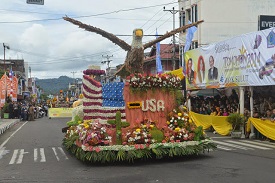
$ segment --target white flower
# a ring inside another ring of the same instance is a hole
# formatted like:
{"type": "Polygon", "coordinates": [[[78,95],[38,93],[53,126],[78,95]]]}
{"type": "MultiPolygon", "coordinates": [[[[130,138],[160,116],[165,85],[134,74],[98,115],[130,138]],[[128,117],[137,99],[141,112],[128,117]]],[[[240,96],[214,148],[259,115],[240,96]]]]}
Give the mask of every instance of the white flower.
{"type": "Polygon", "coordinates": [[[186,134],[182,137],[187,138],[188,136],[188,134],[186,134]]]}

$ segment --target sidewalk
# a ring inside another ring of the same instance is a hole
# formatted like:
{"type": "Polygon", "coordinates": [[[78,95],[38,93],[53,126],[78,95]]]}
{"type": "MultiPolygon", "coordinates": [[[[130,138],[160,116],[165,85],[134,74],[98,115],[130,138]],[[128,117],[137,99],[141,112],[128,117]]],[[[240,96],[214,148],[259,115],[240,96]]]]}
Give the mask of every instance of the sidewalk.
{"type": "Polygon", "coordinates": [[[10,128],[16,124],[21,120],[17,119],[0,119],[0,135],[4,133],[6,130],[10,128]]]}

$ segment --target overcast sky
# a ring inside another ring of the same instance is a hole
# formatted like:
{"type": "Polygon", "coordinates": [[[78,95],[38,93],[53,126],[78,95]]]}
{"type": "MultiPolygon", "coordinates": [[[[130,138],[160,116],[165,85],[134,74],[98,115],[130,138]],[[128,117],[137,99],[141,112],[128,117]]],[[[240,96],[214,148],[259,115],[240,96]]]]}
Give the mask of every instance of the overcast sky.
{"type": "MultiPolygon", "coordinates": [[[[41,79],[54,78],[65,75],[71,77],[82,77],[82,71],[88,68],[89,65],[96,65],[101,66],[101,69],[106,69],[106,64],[101,64],[102,61],[106,60],[105,56],[112,56],[110,66],[113,67],[124,62],[126,52],[116,45],[101,36],[94,33],[85,31],[70,23],[63,20],[62,17],[66,15],[76,19],[84,23],[89,24],[116,35],[131,35],[134,28],[142,28],[145,35],[154,35],[157,29],[159,34],[163,34],[173,29],[173,14],[168,11],[163,11],[164,5],[168,10],[173,8],[178,9],[178,0],[157,0],[153,1],[147,0],[99,0],[44,0],[44,5],[37,5],[27,4],[25,0],[1,0],[0,15],[0,41],[2,49],[0,49],[0,58],[3,59],[3,50],[2,42],[10,46],[10,50],[6,50],[6,59],[22,59],[30,65],[31,69],[31,76],[41,79]],[[76,72],[73,76],[72,72],[76,72]]],[[[129,44],[131,44],[132,36],[118,36],[129,44]]],[[[151,36],[143,37],[143,42],[147,42],[155,38],[151,36]]],[[[168,38],[160,43],[172,43],[171,38],[168,38]]],[[[175,23],[177,29],[178,25],[178,14],[176,14],[175,23]]]]}

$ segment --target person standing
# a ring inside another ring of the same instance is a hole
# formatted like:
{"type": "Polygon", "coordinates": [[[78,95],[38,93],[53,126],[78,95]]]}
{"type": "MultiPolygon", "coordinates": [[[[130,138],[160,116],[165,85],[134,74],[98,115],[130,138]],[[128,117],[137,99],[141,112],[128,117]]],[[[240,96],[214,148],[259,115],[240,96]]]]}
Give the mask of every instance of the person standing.
{"type": "Polygon", "coordinates": [[[14,110],[13,103],[11,100],[8,106],[9,112],[9,119],[13,119],[14,117],[14,110]]]}
{"type": "Polygon", "coordinates": [[[29,116],[29,121],[34,121],[34,117],[35,113],[34,115],[34,109],[33,105],[30,105],[28,110],[29,116]]]}
{"type": "Polygon", "coordinates": [[[212,55],[209,57],[209,61],[210,69],[208,71],[208,80],[216,80],[218,77],[218,70],[215,66],[214,68],[214,57],[212,55]]]}

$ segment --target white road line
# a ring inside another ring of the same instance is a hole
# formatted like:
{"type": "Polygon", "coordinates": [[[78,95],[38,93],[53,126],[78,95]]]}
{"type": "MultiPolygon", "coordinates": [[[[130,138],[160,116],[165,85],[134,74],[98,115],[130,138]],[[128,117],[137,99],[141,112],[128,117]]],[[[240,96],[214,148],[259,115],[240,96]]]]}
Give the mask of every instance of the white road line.
{"type": "Polygon", "coordinates": [[[61,147],[58,147],[58,148],[61,152],[62,156],[63,155],[65,159],[69,159],[68,158],[65,153],[61,147]]]}
{"type": "Polygon", "coordinates": [[[218,141],[214,141],[214,143],[220,144],[225,146],[229,146],[235,148],[246,150],[254,150],[251,148],[245,147],[237,145],[224,142],[218,141]]]}
{"type": "Polygon", "coordinates": [[[263,142],[259,142],[246,140],[242,140],[242,142],[246,142],[249,143],[263,146],[268,147],[275,148],[275,143],[274,145],[270,144],[267,144],[263,142]]]}
{"type": "Polygon", "coordinates": [[[228,151],[231,150],[237,150],[235,149],[228,148],[220,145],[217,145],[217,148],[220,149],[228,151]]]}
{"type": "Polygon", "coordinates": [[[228,140],[226,141],[228,142],[241,145],[250,147],[264,150],[270,150],[270,148],[262,147],[250,144],[240,142],[228,140]]]}
{"type": "Polygon", "coordinates": [[[58,162],[60,160],[57,154],[55,147],[52,147],[52,148],[57,159],[58,162]]]}
{"type": "Polygon", "coordinates": [[[40,162],[46,162],[46,156],[45,158],[44,148],[40,148],[40,154],[41,158],[40,162]]]}
{"type": "Polygon", "coordinates": [[[13,153],[13,155],[9,163],[10,164],[14,164],[18,153],[18,149],[15,149],[13,153]]]}
{"type": "Polygon", "coordinates": [[[34,151],[34,162],[37,162],[38,157],[37,148],[35,148],[34,151]]]}
{"type": "MultiPolygon", "coordinates": [[[[15,133],[19,131],[28,121],[24,122],[26,123],[23,123],[21,127],[20,127],[7,138],[0,146],[0,150],[3,149],[3,148],[5,145],[10,139],[11,138],[15,135],[15,133]]],[[[1,158],[2,154],[1,152],[3,151],[0,151],[0,156],[1,158]]]]}
{"type": "MultiPolygon", "coordinates": [[[[40,148],[39,150],[40,154],[40,162],[46,162],[46,156],[45,158],[44,148],[40,148]]],[[[34,150],[34,162],[37,162],[38,160],[38,151],[36,147],[34,150]]]]}
{"type": "Polygon", "coordinates": [[[16,163],[19,164],[21,164],[23,160],[23,156],[25,153],[24,154],[24,149],[22,149],[21,148],[20,153],[19,155],[16,163]]]}

